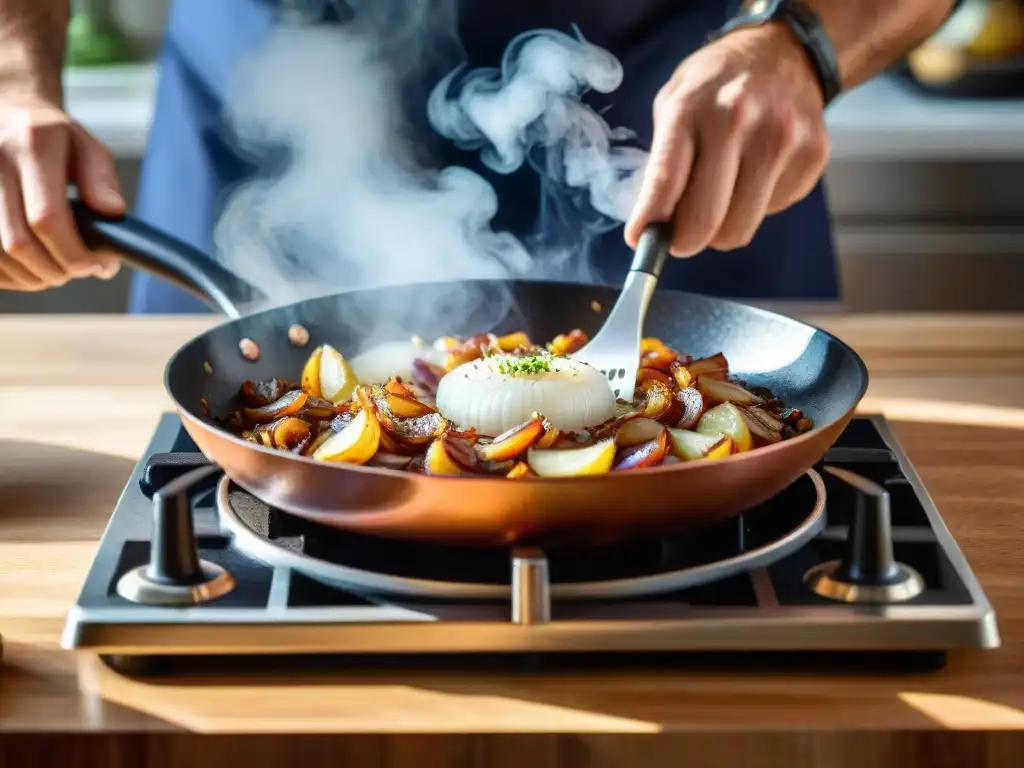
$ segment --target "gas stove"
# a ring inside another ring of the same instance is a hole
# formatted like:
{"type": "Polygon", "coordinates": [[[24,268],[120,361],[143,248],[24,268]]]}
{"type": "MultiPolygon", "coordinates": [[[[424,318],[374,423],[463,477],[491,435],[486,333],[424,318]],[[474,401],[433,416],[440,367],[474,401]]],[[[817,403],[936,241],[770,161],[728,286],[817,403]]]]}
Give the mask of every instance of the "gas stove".
{"type": "Polygon", "coordinates": [[[950,650],[999,647],[994,610],[883,417],[856,417],[823,461],[775,498],[735,519],[703,530],[613,546],[572,550],[444,548],[350,534],[298,519],[271,508],[232,483],[197,450],[174,414],[166,414],[119,500],[63,634],[64,648],[99,654],[121,672],[144,673],[163,663],[209,658],[285,656],[364,665],[371,659],[430,665],[452,657],[478,664],[497,658],[556,664],[600,659],[624,664],[655,658],[671,663],[757,659],[757,664],[874,659],[884,665],[941,666],[950,650]]]}

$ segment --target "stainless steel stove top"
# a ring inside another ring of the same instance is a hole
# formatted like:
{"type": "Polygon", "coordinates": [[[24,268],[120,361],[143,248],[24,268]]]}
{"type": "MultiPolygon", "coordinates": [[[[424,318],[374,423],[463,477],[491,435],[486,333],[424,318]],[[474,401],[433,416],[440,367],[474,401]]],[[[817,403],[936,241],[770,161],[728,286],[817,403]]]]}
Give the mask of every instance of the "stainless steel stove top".
{"type": "Polygon", "coordinates": [[[370,538],[307,523],[270,508],[229,482],[197,452],[175,416],[167,414],[122,494],[64,631],[63,647],[102,654],[126,672],[155,657],[280,654],[426,656],[666,654],[677,657],[720,651],[746,656],[777,652],[907,652],[942,659],[948,650],[999,646],[993,609],[883,418],[856,418],[823,462],[774,499],[736,519],[707,530],[609,548],[554,551],[438,548],[370,538]]]}

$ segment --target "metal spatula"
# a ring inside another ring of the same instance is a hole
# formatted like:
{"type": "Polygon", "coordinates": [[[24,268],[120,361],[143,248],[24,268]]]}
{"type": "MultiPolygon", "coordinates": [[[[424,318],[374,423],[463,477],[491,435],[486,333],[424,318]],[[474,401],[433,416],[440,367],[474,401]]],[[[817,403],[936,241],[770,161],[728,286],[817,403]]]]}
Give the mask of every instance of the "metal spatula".
{"type": "Polygon", "coordinates": [[[630,270],[626,277],[622,291],[601,329],[583,348],[572,354],[572,358],[588,364],[606,375],[616,398],[631,399],[639,366],[644,319],[663,267],[669,254],[668,250],[671,239],[671,226],[667,224],[655,224],[647,227],[641,235],[630,270]]]}

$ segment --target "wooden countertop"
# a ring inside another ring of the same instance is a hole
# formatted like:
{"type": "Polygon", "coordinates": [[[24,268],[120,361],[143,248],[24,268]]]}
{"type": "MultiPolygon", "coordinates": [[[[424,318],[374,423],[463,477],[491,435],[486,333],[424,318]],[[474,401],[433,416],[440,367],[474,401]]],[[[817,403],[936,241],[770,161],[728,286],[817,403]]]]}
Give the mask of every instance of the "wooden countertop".
{"type": "MultiPolygon", "coordinates": [[[[152,765],[215,764],[220,748],[196,748],[181,733],[345,733],[377,736],[328,748],[318,741],[248,739],[222,748],[254,765],[351,756],[368,765],[510,765],[532,760],[536,765],[650,764],[687,750],[689,766],[757,756],[784,766],[852,765],[847,749],[885,761],[927,759],[930,765],[1010,765],[1019,753],[1004,730],[1024,729],[1024,361],[1024,316],[885,316],[808,318],[841,336],[865,357],[873,379],[862,410],[886,413],[995,607],[1003,645],[998,651],[953,653],[946,669],[937,673],[878,675],[676,672],[523,674],[414,672],[238,673],[143,681],[121,677],[87,656],[78,658],[58,648],[60,630],[118,494],[169,401],[162,388],[162,365],[177,346],[212,323],[209,318],[0,317],[0,620],[5,666],[0,667],[0,732],[122,733],[100,742],[106,765],[128,765],[143,752],[152,765]],[[501,736],[431,739],[424,734],[513,734],[564,734],[511,741],[501,736]],[[992,732],[953,740],[947,731],[975,729],[992,732]]],[[[0,764],[19,742],[0,740],[0,764]]]]}

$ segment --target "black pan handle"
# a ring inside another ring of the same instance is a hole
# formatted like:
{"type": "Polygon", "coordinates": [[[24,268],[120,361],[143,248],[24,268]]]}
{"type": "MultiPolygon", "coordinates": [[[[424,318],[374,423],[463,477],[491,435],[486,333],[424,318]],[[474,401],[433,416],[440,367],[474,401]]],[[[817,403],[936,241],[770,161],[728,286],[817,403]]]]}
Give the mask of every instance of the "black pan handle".
{"type": "Polygon", "coordinates": [[[641,234],[630,270],[632,272],[642,272],[659,279],[664,266],[669,256],[669,249],[673,235],[672,225],[667,223],[655,223],[646,227],[641,234]]]}
{"type": "Polygon", "coordinates": [[[89,248],[110,250],[119,254],[124,262],[160,277],[194,295],[215,310],[219,310],[232,319],[242,317],[245,307],[265,299],[261,292],[249,283],[221,266],[210,256],[130,215],[112,217],[95,212],[78,199],[70,199],[69,203],[81,238],[89,248]]]}

